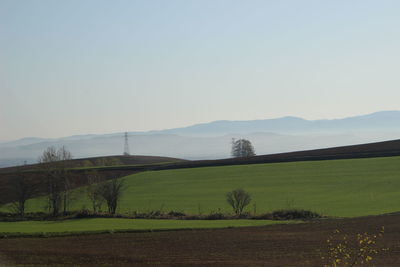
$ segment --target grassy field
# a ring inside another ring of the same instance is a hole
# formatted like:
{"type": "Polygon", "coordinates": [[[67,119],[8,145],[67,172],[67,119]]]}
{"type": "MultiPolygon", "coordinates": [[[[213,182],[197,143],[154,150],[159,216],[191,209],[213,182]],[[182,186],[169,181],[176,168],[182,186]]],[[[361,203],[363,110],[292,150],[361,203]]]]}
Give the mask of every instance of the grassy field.
{"type": "Polygon", "coordinates": [[[281,223],[287,223],[280,221],[258,220],[156,220],[134,219],[106,218],[93,218],[89,219],[78,219],[59,221],[33,221],[11,222],[0,222],[0,235],[13,233],[30,234],[40,234],[44,233],[48,234],[65,233],[99,232],[108,232],[113,231],[117,232],[122,231],[158,230],[177,229],[191,229],[214,228],[240,227],[247,226],[260,226],[281,223]]]}
{"type": "MultiPolygon", "coordinates": [[[[125,188],[119,211],[120,213],[137,211],[142,212],[154,210],[162,210],[167,212],[173,210],[193,214],[203,214],[215,211],[230,212],[230,208],[226,202],[225,197],[226,192],[238,188],[242,188],[251,193],[253,201],[247,209],[250,212],[264,213],[273,210],[285,208],[300,208],[309,209],[330,216],[341,216],[348,217],[386,213],[400,210],[400,157],[379,158],[281,163],[183,169],[145,172],[125,177],[125,188]]],[[[90,207],[84,188],[74,191],[71,207],[74,210],[90,207]]],[[[43,210],[45,203],[44,198],[38,198],[28,202],[28,210],[33,211],[43,210]]]]}

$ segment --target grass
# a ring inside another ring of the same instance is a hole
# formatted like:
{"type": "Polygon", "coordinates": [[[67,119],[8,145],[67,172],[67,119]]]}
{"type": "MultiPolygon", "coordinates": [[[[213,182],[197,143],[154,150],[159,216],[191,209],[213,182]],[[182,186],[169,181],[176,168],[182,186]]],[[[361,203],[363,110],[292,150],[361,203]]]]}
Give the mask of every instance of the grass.
{"type": "MultiPolygon", "coordinates": [[[[162,210],[166,212],[173,210],[193,214],[208,213],[213,211],[232,212],[225,199],[225,194],[232,189],[243,188],[251,194],[253,200],[246,211],[261,213],[279,209],[302,208],[330,216],[350,217],[388,213],[400,210],[400,157],[298,162],[197,168],[144,172],[125,177],[125,189],[118,212],[122,213],[135,211],[142,212],[154,210],[162,210]]],[[[80,188],[74,191],[71,207],[74,210],[85,208],[90,208],[84,189],[80,188]]],[[[28,211],[42,211],[45,203],[44,198],[39,198],[29,201],[28,206],[28,211]]]]}
{"type": "Polygon", "coordinates": [[[45,234],[49,235],[81,233],[118,232],[140,231],[157,230],[190,229],[217,228],[252,226],[261,226],[280,223],[287,223],[281,221],[259,220],[157,220],[135,219],[105,218],[92,218],[88,219],[78,219],[59,221],[33,221],[11,222],[0,222],[0,236],[8,235],[41,235],[45,234]]]}

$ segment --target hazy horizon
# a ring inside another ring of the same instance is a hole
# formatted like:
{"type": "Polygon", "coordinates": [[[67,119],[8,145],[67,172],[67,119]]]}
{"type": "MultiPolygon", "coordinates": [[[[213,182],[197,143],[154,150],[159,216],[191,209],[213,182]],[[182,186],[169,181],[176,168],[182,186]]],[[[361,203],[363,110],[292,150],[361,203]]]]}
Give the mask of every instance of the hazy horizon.
{"type": "MultiPolygon", "coordinates": [[[[1,143],[14,141],[27,138],[35,138],[52,139],[56,139],[76,136],[95,135],[100,135],[115,134],[127,132],[127,131],[119,131],[117,132],[107,132],[85,133],[81,133],[69,135],[48,137],[44,136],[25,136],[20,138],[7,140],[0,140],[1,143]]],[[[290,115],[278,117],[259,119],[254,120],[261,120],[280,119],[288,117],[294,117],[302,119],[309,121],[330,120],[334,120],[350,118],[360,116],[369,115],[377,113],[388,112],[400,112],[400,111],[396,110],[387,110],[383,111],[378,111],[366,114],[362,114],[347,116],[339,118],[329,118],[311,119],[290,115]]],[[[135,132],[140,133],[155,132],[169,130],[189,127],[197,125],[206,124],[221,121],[254,121],[252,120],[216,120],[214,121],[202,122],[194,124],[184,125],[172,128],[173,127],[161,129],[152,129],[140,131],[128,131],[133,133],[135,132]]]]}
{"type": "Polygon", "coordinates": [[[310,120],[321,119],[332,119],[362,115],[385,110],[400,110],[399,77],[396,72],[400,61],[399,1],[337,1],[333,2],[307,1],[178,1],[106,1],[102,0],[40,1],[24,1],[0,0],[0,140],[6,141],[29,137],[55,138],[76,135],[157,130],[174,128],[220,120],[251,120],[295,116],[310,120]]]}

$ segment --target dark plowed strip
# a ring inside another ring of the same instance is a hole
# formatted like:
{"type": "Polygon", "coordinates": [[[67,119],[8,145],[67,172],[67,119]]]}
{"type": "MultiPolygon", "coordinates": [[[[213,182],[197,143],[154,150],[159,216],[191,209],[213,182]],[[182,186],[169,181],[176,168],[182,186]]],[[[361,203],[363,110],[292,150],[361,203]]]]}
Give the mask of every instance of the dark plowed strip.
{"type": "Polygon", "coordinates": [[[233,229],[180,231],[125,234],[109,234],[47,238],[24,238],[4,239],[0,240],[0,252],[5,258],[18,264],[60,264],[94,266],[101,264],[118,265],[143,265],[150,264],[173,265],[212,265],[216,266],[233,265],[294,266],[322,266],[324,262],[320,255],[326,255],[326,239],[336,228],[354,238],[357,233],[377,233],[381,227],[385,226],[385,234],[378,242],[378,246],[382,248],[389,248],[389,251],[381,252],[371,262],[376,266],[400,266],[400,215],[385,215],[351,219],[326,220],[315,222],[292,225],[276,225],[264,227],[253,227],[233,229]]]}

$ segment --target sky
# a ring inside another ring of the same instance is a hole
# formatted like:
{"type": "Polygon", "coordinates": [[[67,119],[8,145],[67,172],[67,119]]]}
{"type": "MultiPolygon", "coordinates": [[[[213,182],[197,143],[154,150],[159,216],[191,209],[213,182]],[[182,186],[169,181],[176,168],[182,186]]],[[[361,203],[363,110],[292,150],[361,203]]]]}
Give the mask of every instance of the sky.
{"type": "Polygon", "coordinates": [[[339,118],[385,110],[400,110],[400,77],[398,73],[400,61],[400,1],[339,0],[335,1],[261,0],[238,1],[232,0],[115,0],[71,0],[67,1],[41,0],[0,0],[0,140],[12,140],[24,137],[59,137],[81,134],[153,130],[179,127],[217,120],[247,120],[294,116],[310,119],[339,118]]]}

